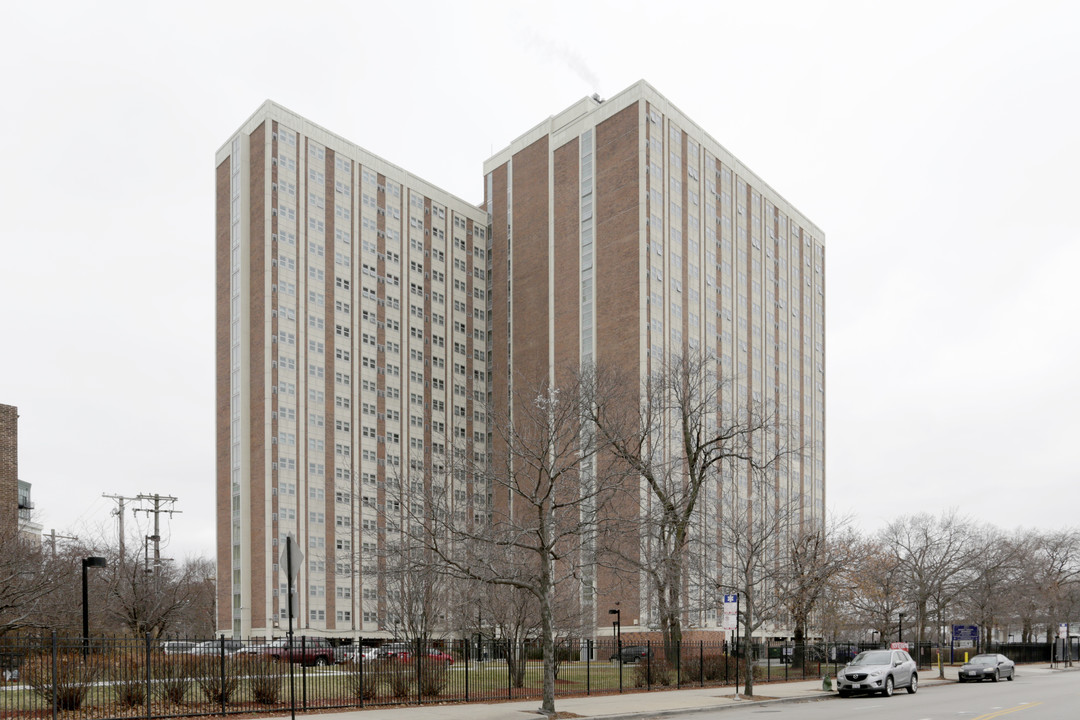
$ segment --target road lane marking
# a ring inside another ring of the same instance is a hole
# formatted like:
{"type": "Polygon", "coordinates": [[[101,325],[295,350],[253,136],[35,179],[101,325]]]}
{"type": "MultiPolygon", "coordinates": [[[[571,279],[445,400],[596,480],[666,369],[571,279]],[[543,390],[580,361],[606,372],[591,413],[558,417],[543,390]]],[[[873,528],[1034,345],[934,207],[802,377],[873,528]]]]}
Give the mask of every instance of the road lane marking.
{"type": "Polygon", "coordinates": [[[1018,706],[984,714],[976,717],[972,720],[991,720],[1000,716],[1019,711],[1028,709],[1042,704],[1042,701],[1025,703],[1018,706]]]}

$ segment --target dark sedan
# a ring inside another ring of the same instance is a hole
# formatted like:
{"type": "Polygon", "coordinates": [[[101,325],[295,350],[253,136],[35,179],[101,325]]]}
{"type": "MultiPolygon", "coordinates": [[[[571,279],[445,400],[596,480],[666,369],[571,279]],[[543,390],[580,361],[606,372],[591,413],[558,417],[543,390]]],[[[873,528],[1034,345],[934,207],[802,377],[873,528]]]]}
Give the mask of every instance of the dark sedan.
{"type": "Polygon", "coordinates": [[[651,658],[651,649],[646,646],[626,646],[621,648],[621,651],[611,655],[608,661],[619,661],[623,663],[632,664],[644,659],[647,660],[651,658]]]}
{"type": "Polygon", "coordinates": [[[958,675],[959,682],[990,680],[996,682],[1002,677],[1012,682],[1015,675],[1015,664],[1002,654],[981,654],[973,657],[960,668],[958,675]]]}

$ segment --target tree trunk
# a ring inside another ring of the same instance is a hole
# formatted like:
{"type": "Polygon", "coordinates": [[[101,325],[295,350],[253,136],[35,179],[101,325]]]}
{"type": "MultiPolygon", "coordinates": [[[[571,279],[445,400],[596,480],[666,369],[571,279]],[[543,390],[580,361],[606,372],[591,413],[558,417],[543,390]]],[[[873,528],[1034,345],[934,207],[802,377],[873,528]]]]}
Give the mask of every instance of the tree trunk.
{"type": "Polygon", "coordinates": [[[541,604],[543,642],[543,697],[541,711],[550,716],[555,714],[554,698],[555,694],[555,649],[553,639],[553,626],[551,604],[546,598],[541,604]]]}
{"type": "Polygon", "coordinates": [[[804,665],[805,639],[804,621],[801,618],[796,621],[794,632],[794,646],[791,658],[792,668],[800,668],[804,665]]]}
{"type": "MultiPolygon", "coordinates": [[[[555,674],[553,605],[554,583],[554,573],[553,562],[550,552],[545,552],[541,560],[541,575],[540,582],[541,596],[539,600],[541,614],[543,655],[543,695],[541,712],[549,716],[555,716],[555,674]]],[[[545,547],[551,548],[550,529],[545,525],[542,530],[545,547]]]]}
{"type": "Polygon", "coordinates": [[[681,646],[682,635],[681,630],[680,603],[681,585],[681,574],[677,565],[673,563],[668,569],[667,588],[669,597],[667,604],[669,638],[665,649],[669,666],[676,666],[679,661],[678,656],[681,646]]]}
{"type": "Polygon", "coordinates": [[[744,625],[744,642],[742,650],[745,667],[745,677],[744,694],[747,696],[753,696],[753,657],[751,641],[752,635],[749,624],[744,625]]]}

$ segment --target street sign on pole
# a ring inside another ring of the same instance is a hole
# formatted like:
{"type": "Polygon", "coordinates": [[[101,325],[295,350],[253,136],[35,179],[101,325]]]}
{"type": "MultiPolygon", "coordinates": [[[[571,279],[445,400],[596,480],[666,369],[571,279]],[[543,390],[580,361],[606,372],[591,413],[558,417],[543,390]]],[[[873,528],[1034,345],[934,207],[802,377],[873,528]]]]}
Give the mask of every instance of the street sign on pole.
{"type": "MultiPolygon", "coordinates": [[[[291,620],[296,618],[299,604],[296,592],[296,586],[301,566],[304,560],[304,556],[295,539],[292,535],[287,535],[285,545],[278,563],[286,567],[288,579],[288,595],[287,604],[288,616],[291,620]]],[[[290,637],[292,631],[290,622],[290,637]]]]}
{"type": "Polygon", "coordinates": [[[725,594],[723,597],[723,613],[721,627],[726,630],[736,631],[738,619],[739,598],[738,594],[725,594]]]}
{"type": "Polygon", "coordinates": [[[976,646],[978,642],[979,630],[977,625],[952,625],[952,636],[953,646],[957,648],[971,648],[976,646]]]}
{"type": "Polygon", "coordinates": [[[304,556],[298,544],[292,535],[288,535],[278,563],[286,567],[290,578],[294,581],[298,578],[301,565],[304,560],[304,556]]]}

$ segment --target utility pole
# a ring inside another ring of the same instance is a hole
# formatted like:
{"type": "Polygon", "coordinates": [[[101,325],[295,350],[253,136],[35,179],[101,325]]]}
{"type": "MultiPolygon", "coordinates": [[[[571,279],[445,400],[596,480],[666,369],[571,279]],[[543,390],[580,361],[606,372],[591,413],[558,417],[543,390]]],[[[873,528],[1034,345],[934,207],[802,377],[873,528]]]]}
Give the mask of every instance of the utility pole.
{"type": "Polygon", "coordinates": [[[57,539],[77,540],[77,537],[70,536],[58,535],[55,529],[52,529],[50,533],[44,536],[49,540],[51,548],[51,554],[54,559],[56,558],[56,543],[57,539]]]}
{"type": "Polygon", "coordinates": [[[125,504],[128,500],[134,500],[135,498],[103,493],[102,497],[108,498],[114,500],[118,503],[118,508],[110,513],[118,517],[118,530],[119,552],[120,563],[123,567],[125,556],[124,510],[125,504]]]}
{"type": "Polygon", "coordinates": [[[160,513],[167,512],[171,516],[182,511],[161,508],[163,503],[171,504],[177,502],[178,498],[171,496],[163,496],[156,493],[152,495],[142,494],[133,499],[140,501],[152,503],[152,507],[138,508],[134,512],[144,512],[154,515],[154,534],[146,539],[154,541],[154,563],[155,571],[160,565],[160,513]]]}

